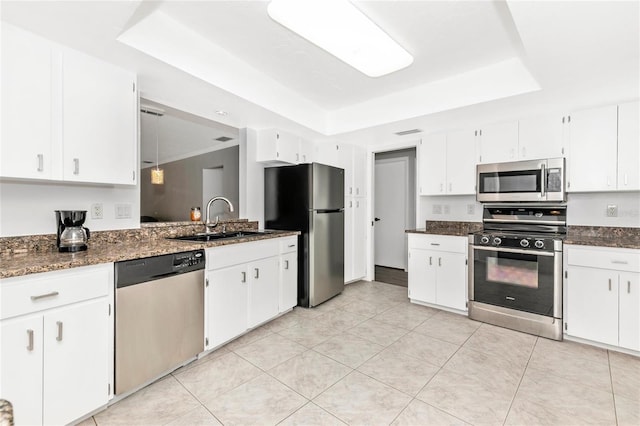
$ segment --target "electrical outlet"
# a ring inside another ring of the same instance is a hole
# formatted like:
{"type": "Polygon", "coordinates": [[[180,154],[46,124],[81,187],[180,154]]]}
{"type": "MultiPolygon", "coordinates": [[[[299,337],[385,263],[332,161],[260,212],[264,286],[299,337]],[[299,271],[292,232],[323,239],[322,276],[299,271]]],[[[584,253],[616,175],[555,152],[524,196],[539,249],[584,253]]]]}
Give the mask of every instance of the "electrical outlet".
{"type": "Polygon", "coordinates": [[[450,214],[450,206],[448,205],[444,205],[443,208],[443,213],[447,215],[450,214]]]}
{"type": "Polygon", "coordinates": [[[130,203],[121,203],[115,205],[115,218],[118,219],[126,219],[131,218],[131,212],[132,208],[130,203]]]}
{"type": "Polygon", "coordinates": [[[101,203],[95,203],[91,205],[91,219],[103,219],[103,204],[101,203]]]}
{"type": "Polygon", "coordinates": [[[435,203],[432,207],[432,213],[435,214],[442,214],[442,205],[436,204],[435,203]]]}
{"type": "Polygon", "coordinates": [[[618,206],[614,204],[609,204],[611,205],[607,205],[606,216],[609,217],[618,217],[618,206]]]}
{"type": "Polygon", "coordinates": [[[467,214],[471,215],[475,214],[475,205],[473,204],[467,204],[467,214]]]}

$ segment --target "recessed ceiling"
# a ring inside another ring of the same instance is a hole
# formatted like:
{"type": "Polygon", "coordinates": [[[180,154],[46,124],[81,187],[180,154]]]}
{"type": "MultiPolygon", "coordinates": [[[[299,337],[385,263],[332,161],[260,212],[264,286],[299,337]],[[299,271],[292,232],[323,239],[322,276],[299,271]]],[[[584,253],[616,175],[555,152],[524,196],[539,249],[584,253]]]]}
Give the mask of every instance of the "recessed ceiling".
{"type": "Polygon", "coordinates": [[[640,86],[640,37],[639,2],[533,1],[353,1],[360,9],[414,56],[414,63],[407,68],[380,78],[369,78],[271,20],[266,13],[266,1],[170,1],[164,2],[110,1],[49,2],[1,1],[2,19],[59,42],[136,71],[141,92],[147,98],[238,127],[281,127],[315,139],[326,139],[326,134],[352,138],[384,131],[387,136],[401,130],[421,128],[429,132],[435,122],[442,126],[444,113],[457,117],[460,111],[481,111],[494,118],[501,105],[507,115],[515,110],[597,104],[637,99],[640,86]],[[216,116],[215,110],[229,111],[228,116],[216,116]]]}

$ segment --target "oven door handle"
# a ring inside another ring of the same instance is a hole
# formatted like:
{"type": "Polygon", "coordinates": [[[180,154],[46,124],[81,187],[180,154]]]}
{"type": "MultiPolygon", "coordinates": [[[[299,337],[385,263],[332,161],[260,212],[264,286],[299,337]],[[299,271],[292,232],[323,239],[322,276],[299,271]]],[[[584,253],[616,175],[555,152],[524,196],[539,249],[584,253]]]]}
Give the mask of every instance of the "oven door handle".
{"type": "Polygon", "coordinates": [[[525,254],[537,256],[547,256],[551,257],[555,256],[555,252],[551,252],[530,250],[517,249],[496,247],[489,247],[477,246],[473,245],[470,247],[476,250],[488,251],[503,252],[512,253],[525,254]]]}
{"type": "Polygon", "coordinates": [[[488,219],[483,219],[483,222],[488,223],[511,223],[526,224],[547,225],[551,225],[562,226],[566,224],[563,222],[555,221],[533,220],[529,220],[507,219],[492,219],[486,218],[488,219]]]}

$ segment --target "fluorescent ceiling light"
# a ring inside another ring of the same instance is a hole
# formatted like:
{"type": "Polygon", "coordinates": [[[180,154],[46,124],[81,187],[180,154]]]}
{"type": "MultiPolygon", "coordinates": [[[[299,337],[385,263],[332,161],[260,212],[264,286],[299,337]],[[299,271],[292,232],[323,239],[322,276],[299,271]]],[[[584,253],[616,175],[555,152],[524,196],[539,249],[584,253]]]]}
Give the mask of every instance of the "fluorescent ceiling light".
{"type": "Polygon", "coordinates": [[[267,9],[270,17],[284,26],[370,77],[379,77],[409,66],[413,61],[413,57],[351,3],[347,0],[272,0],[267,9]]]}

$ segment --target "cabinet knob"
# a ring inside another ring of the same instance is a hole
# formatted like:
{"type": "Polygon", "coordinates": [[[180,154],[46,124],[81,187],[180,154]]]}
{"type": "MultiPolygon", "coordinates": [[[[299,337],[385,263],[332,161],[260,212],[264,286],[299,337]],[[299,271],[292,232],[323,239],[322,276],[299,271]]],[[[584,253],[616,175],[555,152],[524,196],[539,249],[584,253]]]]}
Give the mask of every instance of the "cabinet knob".
{"type": "Polygon", "coordinates": [[[74,158],[73,161],[74,165],[74,169],[73,173],[74,175],[78,175],[79,173],[79,160],[78,158],[74,158]]]}

